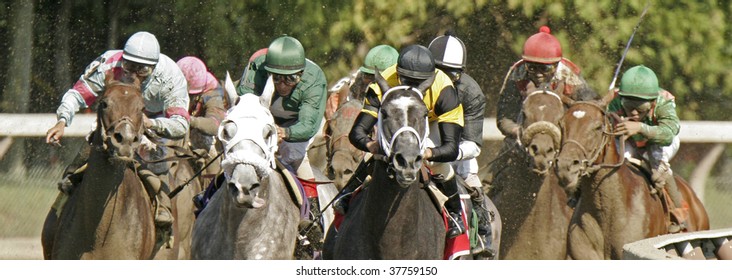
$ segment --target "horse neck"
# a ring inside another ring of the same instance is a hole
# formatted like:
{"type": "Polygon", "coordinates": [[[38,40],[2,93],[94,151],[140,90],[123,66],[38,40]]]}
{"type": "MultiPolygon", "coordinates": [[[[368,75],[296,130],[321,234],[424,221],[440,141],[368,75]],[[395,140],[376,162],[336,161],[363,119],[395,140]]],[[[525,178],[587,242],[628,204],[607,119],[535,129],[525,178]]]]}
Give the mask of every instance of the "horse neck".
{"type": "Polygon", "coordinates": [[[369,183],[369,190],[365,202],[366,211],[374,216],[381,215],[381,220],[385,216],[390,217],[394,215],[400,215],[404,213],[408,213],[417,216],[426,202],[429,207],[431,202],[427,195],[420,187],[421,182],[418,180],[406,188],[402,188],[395,179],[389,177],[387,170],[387,163],[379,160],[375,160],[374,169],[371,180],[369,183]],[[421,199],[426,197],[426,200],[421,199]]]}

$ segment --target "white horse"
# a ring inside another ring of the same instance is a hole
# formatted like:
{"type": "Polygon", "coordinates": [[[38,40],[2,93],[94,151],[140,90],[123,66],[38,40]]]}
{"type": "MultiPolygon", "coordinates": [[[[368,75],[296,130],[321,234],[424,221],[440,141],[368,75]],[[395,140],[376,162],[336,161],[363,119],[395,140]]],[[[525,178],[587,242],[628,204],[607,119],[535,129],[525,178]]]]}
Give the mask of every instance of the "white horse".
{"type": "MultiPolygon", "coordinates": [[[[298,236],[298,224],[301,220],[299,206],[293,201],[281,175],[275,171],[275,154],[277,150],[277,131],[273,117],[268,108],[274,91],[270,78],[262,96],[251,94],[242,95],[230,110],[219,128],[218,136],[224,145],[225,157],[222,163],[227,182],[214,195],[206,207],[199,215],[194,226],[191,253],[193,259],[293,259],[298,236]]],[[[230,78],[227,74],[227,91],[234,89],[230,78]]]]}

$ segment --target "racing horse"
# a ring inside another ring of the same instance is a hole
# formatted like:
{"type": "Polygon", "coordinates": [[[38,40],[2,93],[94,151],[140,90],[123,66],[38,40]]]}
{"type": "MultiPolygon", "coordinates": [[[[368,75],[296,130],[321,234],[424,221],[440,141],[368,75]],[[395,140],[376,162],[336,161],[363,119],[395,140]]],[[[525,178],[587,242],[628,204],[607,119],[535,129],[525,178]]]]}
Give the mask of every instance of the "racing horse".
{"type": "Polygon", "coordinates": [[[360,194],[354,197],[336,234],[330,234],[326,237],[325,258],[340,259],[443,259],[445,244],[445,223],[430,195],[425,189],[425,178],[421,177],[424,143],[428,134],[428,113],[421,94],[432,82],[433,78],[427,80],[415,88],[400,86],[390,88],[381,75],[377,74],[377,83],[384,93],[378,115],[377,130],[378,138],[385,155],[374,155],[373,166],[370,181],[366,182],[360,194]]]}
{"type": "Polygon", "coordinates": [[[143,121],[144,106],[139,79],[133,81],[108,81],[103,94],[97,104],[97,125],[91,136],[92,147],[82,182],[63,205],[63,211],[52,207],[43,226],[42,240],[45,259],[152,259],[158,251],[151,199],[136,172],[134,162],[135,149],[140,145],[144,130],[143,121]]]}
{"type": "MultiPolygon", "coordinates": [[[[644,171],[627,161],[614,139],[616,135],[611,119],[612,115],[605,111],[606,102],[577,102],[566,111],[560,123],[562,134],[562,146],[557,159],[556,170],[560,183],[570,193],[580,191],[579,200],[570,221],[567,246],[568,256],[572,259],[622,259],[623,245],[636,241],[668,233],[669,214],[664,208],[664,201],[657,195],[651,195],[652,183],[644,171]]],[[[689,205],[689,231],[704,230],[709,229],[709,220],[702,204],[688,185],[677,175],[675,179],[684,199],[689,205]]]]}
{"type": "MultiPolygon", "coordinates": [[[[223,187],[216,192],[194,222],[191,254],[193,259],[294,259],[299,230],[298,226],[301,220],[301,209],[293,199],[281,174],[275,170],[275,155],[278,146],[276,128],[274,119],[268,108],[272,97],[273,91],[270,84],[261,96],[250,94],[241,96],[219,128],[218,138],[223,142],[225,154],[221,165],[227,178],[223,187]]],[[[324,179],[323,173],[316,173],[316,180],[324,179]]],[[[329,184],[334,192],[335,186],[329,184]]]]}
{"type": "Polygon", "coordinates": [[[341,190],[352,176],[364,156],[364,152],[352,145],[349,140],[348,136],[355,120],[363,106],[362,101],[355,99],[351,99],[340,105],[333,115],[326,123],[325,137],[327,150],[327,170],[328,177],[332,179],[337,189],[341,190]]]}
{"type": "Polygon", "coordinates": [[[548,90],[536,90],[530,92],[523,101],[521,120],[521,142],[514,145],[498,159],[503,168],[493,180],[493,186],[496,191],[492,197],[502,220],[501,246],[498,259],[566,259],[566,234],[572,209],[567,205],[567,196],[560,186],[554,173],[550,171],[560,143],[561,135],[558,125],[565,108],[565,103],[571,102],[564,97],[548,90]]]}

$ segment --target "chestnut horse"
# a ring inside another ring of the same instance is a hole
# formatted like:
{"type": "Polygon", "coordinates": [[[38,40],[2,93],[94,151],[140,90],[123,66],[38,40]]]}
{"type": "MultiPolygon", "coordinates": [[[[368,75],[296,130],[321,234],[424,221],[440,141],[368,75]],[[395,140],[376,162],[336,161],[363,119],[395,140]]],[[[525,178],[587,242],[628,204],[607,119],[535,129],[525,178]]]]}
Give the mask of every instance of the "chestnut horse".
{"type": "Polygon", "coordinates": [[[364,105],[361,100],[352,99],[341,104],[330,119],[326,122],[325,135],[327,151],[327,176],[332,179],[337,189],[341,190],[352,176],[364,156],[364,152],[352,145],[349,140],[348,136],[355,120],[364,105]]]}
{"type": "Polygon", "coordinates": [[[565,108],[563,98],[551,91],[537,90],[528,94],[522,105],[522,126],[521,143],[514,146],[498,159],[503,168],[495,177],[493,181],[494,193],[492,198],[503,220],[501,245],[499,259],[518,259],[522,260],[545,259],[566,259],[566,236],[571,210],[567,205],[567,196],[558,183],[556,176],[550,171],[559,146],[561,135],[558,125],[565,108]]]}
{"type": "MultiPolygon", "coordinates": [[[[566,111],[560,123],[562,130],[562,147],[558,156],[556,170],[560,183],[570,193],[580,191],[580,198],[569,224],[567,252],[571,259],[622,259],[623,245],[639,240],[669,233],[667,227],[670,217],[664,206],[664,199],[651,193],[652,183],[642,170],[625,160],[614,140],[615,136],[610,116],[605,109],[606,104],[602,102],[577,102],[566,111]]],[[[684,199],[689,205],[689,231],[705,230],[709,229],[709,219],[701,202],[686,183],[677,176],[676,181],[684,199]]]]}
{"type": "Polygon", "coordinates": [[[106,90],[98,102],[96,128],[91,137],[92,148],[82,182],[68,199],[59,215],[57,209],[51,208],[44,225],[42,237],[45,259],[152,259],[158,250],[156,246],[156,230],[153,219],[153,212],[151,200],[136,172],[133,164],[135,152],[143,136],[143,117],[144,105],[138,81],[134,85],[113,81],[107,83],[106,90]]]}

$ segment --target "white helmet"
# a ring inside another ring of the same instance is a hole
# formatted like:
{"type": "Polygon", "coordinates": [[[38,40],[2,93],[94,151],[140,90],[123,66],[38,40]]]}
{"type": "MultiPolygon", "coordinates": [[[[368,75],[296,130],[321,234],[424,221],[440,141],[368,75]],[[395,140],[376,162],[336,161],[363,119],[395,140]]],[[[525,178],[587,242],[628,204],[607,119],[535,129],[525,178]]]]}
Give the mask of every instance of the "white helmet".
{"type": "Polygon", "coordinates": [[[123,59],[147,65],[154,65],[158,63],[160,51],[159,43],[154,35],[148,32],[142,31],[134,34],[126,41],[123,53],[123,59]]]}
{"type": "Polygon", "coordinates": [[[437,66],[459,69],[463,69],[466,64],[466,49],[464,43],[458,38],[449,34],[435,38],[430,44],[429,48],[435,59],[437,66]]]}

